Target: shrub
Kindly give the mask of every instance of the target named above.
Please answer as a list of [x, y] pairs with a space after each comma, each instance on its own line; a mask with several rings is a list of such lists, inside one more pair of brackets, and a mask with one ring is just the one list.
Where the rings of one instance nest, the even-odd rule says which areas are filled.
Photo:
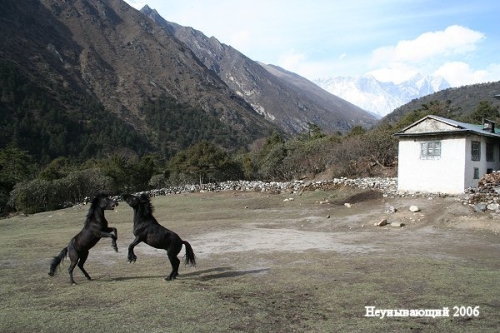
[[31, 214], [43, 211], [52, 210], [63, 208], [83, 201], [85, 197], [92, 197], [97, 193], [101, 191], [107, 191], [111, 193], [112, 187], [112, 179], [103, 175], [98, 169], [89, 169], [75, 172], [73, 172], [63, 178], [50, 181], [41, 179], [37, 179], [26, 182], [18, 183], [11, 192], [8, 205], [17, 211]]

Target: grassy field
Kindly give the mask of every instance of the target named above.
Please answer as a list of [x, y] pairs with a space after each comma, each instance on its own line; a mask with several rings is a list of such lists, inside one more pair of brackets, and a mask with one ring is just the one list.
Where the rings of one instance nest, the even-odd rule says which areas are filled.
[[[109, 225], [118, 228], [118, 253], [113, 252], [110, 239], [102, 239], [91, 251], [85, 267], [94, 280], [88, 282], [79, 270], [75, 269], [76, 286], [70, 285], [67, 270], [69, 260], [65, 261], [55, 277], [48, 277], [49, 262], [83, 226], [88, 207], [74, 208], [0, 220], [0, 277], [1, 293], [0, 332], [260, 332], [500, 332], [500, 242], [496, 234], [485, 231], [454, 229], [445, 219], [433, 221], [422, 220], [399, 230], [377, 228], [372, 225], [387, 204], [405, 204], [400, 201], [388, 202], [382, 198], [356, 203], [350, 210], [339, 204], [319, 204], [320, 199], [340, 203], [353, 198], [354, 190], [340, 190], [333, 192], [307, 192], [285, 203], [290, 194], [271, 195], [260, 193], [204, 193], [154, 198], [155, 215], [159, 222], [190, 242], [197, 256], [197, 268], [181, 266], [178, 279], [170, 282], [164, 281], [170, 270], [165, 254], [142, 243], [136, 247], [137, 263], [127, 263], [127, 246], [132, 240], [132, 209], [122, 202], [115, 211], [105, 212]], [[366, 317], [366, 306], [374, 306], [378, 309], [449, 309], [449, 316], [432, 318], [427, 316], [389, 317]], [[478, 315], [455, 315], [454, 306], [478, 308]]]

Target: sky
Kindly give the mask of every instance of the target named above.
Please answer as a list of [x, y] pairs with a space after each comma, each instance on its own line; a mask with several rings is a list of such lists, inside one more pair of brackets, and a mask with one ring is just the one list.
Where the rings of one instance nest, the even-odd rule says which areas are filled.
[[220, 42], [231, 46], [255, 61], [279, 66], [313, 81], [320, 78], [343, 76], [353, 77], [371, 75], [380, 81], [399, 83], [417, 74], [442, 76], [453, 87], [487, 82], [500, 81], [500, 5], [497, 0], [324, 0], [246, 0], [124, 0], [133, 7], [140, 10], [145, 4], [156, 10], [167, 21], [194, 28], [209, 37], [214, 37]]

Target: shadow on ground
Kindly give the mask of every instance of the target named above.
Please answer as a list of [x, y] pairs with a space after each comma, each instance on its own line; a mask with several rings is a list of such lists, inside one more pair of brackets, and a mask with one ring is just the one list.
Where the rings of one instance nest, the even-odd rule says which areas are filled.
[[[266, 268], [250, 270], [235, 270], [231, 267], [216, 267], [208, 269], [196, 271], [179, 275], [179, 278], [183, 279], [196, 278], [202, 281], [206, 281], [224, 278], [231, 278], [245, 275], [250, 274], [257, 274], [269, 271], [271, 268]], [[163, 278], [167, 275], [146, 275], [142, 276], [137, 276], [119, 277], [111, 279], [113, 281], [123, 281], [141, 279], [152, 279]]]

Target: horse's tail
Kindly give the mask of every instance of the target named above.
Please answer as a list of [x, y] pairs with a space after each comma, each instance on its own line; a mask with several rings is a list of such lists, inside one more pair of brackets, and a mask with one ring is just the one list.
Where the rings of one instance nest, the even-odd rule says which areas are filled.
[[66, 247], [55, 257], [54, 257], [50, 265], [50, 270], [48, 274], [51, 276], [54, 276], [56, 268], [57, 268], [67, 255], [68, 251], [68, 247]]
[[196, 266], [195, 255], [193, 250], [190, 244], [186, 241], [182, 241], [182, 242], [185, 246], [186, 253], [185, 258], [185, 264], [187, 265]]

